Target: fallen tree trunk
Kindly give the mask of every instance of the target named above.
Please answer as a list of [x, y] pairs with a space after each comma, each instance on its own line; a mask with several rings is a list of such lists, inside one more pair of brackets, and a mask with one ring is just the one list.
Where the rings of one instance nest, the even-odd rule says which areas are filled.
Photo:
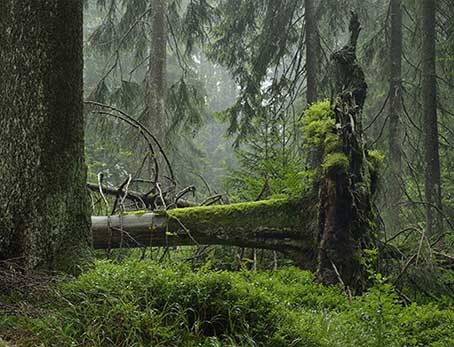
[[318, 226], [318, 209], [315, 199], [307, 199], [296, 201], [281, 199], [226, 205], [193, 207], [148, 213], [138, 212], [131, 214], [109, 216], [92, 216], [93, 246], [97, 248], [104, 249], [127, 247], [194, 245], [200, 244], [207, 245], [228, 245], [275, 250], [286, 254], [303, 267], [309, 269], [315, 269]]
[[313, 198], [303, 198], [298, 201], [284, 200], [272, 200], [220, 206], [181, 208], [161, 212], [107, 217], [93, 217], [93, 241], [96, 248], [110, 248], [134, 246], [211, 245], [216, 244], [276, 250], [288, 255], [304, 268], [316, 271], [319, 281], [328, 284], [342, 283], [349, 292], [359, 293], [367, 287], [367, 270], [364, 265], [369, 260], [365, 249], [375, 249], [373, 237], [375, 217], [371, 201], [375, 190], [380, 159], [379, 153], [374, 154], [366, 150], [363, 137], [362, 122], [362, 113], [367, 90], [364, 74], [356, 59], [356, 46], [361, 27], [356, 14], [352, 13], [350, 25], [350, 42], [332, 56], [335, 79], [334, 100], [325, 111], [320, 104], [308, 109], [307, 122], [304, 137], [308, 144], [314, 146], [321, 155], [321, 163], [314, 180]]

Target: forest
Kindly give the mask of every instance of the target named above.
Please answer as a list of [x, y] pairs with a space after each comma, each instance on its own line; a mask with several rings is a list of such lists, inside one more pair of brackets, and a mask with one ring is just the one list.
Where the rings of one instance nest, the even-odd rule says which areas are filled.
[[0, 347], [64, 346], [105, 347], [147, 346], [218, 347], [454, 347], [454, 0], [0, 0]]

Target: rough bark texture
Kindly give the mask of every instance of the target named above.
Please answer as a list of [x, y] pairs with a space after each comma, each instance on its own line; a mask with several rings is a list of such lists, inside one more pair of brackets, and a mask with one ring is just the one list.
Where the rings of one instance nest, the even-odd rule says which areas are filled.
[[436, 0], [421, 0], [422, 22], [422, 93], [421, 93], [424, 118], [425, 140], [425, 160], [426, 164], [425, 177], [426, 218], [426, 229], [429, 236], [442, 232], [441, 216], [437, 209], [441, 210], [441, 188], [438, 131], [436, 85], [436, 64], [435, 60], [436, 56], [435, 46], [436, 42], [435, 22]]
[[146, 213], [140, 212], [123, 216], [101, 217], [92, 217], [93, 242], [95, 248], [113, 248], [126, 247], [192, 245], [202, 244], [206, 245], [217, 244], [256, 248], [263, 248], [279, 251], [291, 257], [304, 268], [315, 270], [315, 264], [317, 249], [317, 204], [315, 199], [306, 199], [299, 201], [275, 200], [269, 200], [228, 205], [185, 208], [172, 210], [165, 212]]
[[369, 235], [369, 220], [371, 213], [370, 196], [371, 192], [370, 177], [361, 132], [361, 115], [367, 91], [367, 87], [362, 70], [357, 63], [356, 56], [356, 45], [361, 28], [356, 15], [353, 13], [350, 25], [351, 38], [349, 44], [332, 56], [336, 80], [336, 95], [335, 108], [337, 128], [337, 133], [340, 142], [337, 157], [348, 159], [348, 164], [326, 167], [320, 185], [320, 240], [317, 276], [322, 282], [327, 284], [341, 282], [359, 293], [364, 287], [364, 271], [361, 263], [362, 251], [367, 246]]
[[403, 193], [402, 164], [401, 152], [402, 154], [401, 133], [401, 121], [400, 121], [402, 110], [402, 13], [401, 0], [391, 0], [391, 10], [390, 14], [391, 22], [391, 35], [390, 39], [391, 43], [390, 50], [390, 88], [389, 121], [389, 160], [390, 174], [389, 178], [390, 182], [389, 197], [389, 228], [394, 234], [400, 230], [400, 203]]
[[[165, 103], [166, 105], [166, 72], [167, 40], [167, 23], [166, 19], [167, 7], [167, 0], [151, 0], [151, 53], [149, 62], [148, 73], [146, 80], [146, 100], [145, 100], [147, 116], [147, 126], [165, 150], [166, 144], [167, 121]], [[165, 161], [159, 156], [158, 161], [159, 167], [161, 171], [165, 169]]]
[[29, 269], [39, 265], [54, 268], [63, 267], [76, 258], [72, 256], [88, 245], [90, 224], [85, 184], [86, 176], [83, 155], [82, 78], [82, 1], [36, 0], [1, 0], [0, 5], [0, 216], [0, 259], [16, 258]]

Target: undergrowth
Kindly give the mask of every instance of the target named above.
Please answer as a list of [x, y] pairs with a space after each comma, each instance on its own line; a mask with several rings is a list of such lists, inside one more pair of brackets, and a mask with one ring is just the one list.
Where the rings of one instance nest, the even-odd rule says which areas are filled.
[[231, 272], [202, 269], [194, 273], [187, 265], [170, 266], [158, 264], [152, 261], [139, 261], [127, 260], [120, 264], [102, 260], [76, 279], [63, 281], [56, 286], [52, 299], [41, 305], [36, 314], [0, 314], [0, 335], [5, 341], [12, 338], [17, 346], [217, 346], [303, 346], [307, 347], [356, 346], [422, 346], [439, 347], [454, 346], [454, 313], [446, 302], [443, 309], [433, 304], [404, 306], [394, 293], [393, 288], [380, 277], [376, 277], [374, 287], [350, 303], [340, 287], [328, 287], [317, 284], [312, 274], [292, 267], [272, 272]]

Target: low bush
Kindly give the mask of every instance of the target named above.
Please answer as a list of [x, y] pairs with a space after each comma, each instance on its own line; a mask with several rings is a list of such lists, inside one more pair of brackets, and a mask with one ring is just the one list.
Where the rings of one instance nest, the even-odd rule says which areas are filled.
[[292, 267], [272, 272], [234, 272], [201, 270], [193, 273], [186, 265], [171, 266], [161, 265], [151, 261], [136, 261], [128, 260], [120, 264], [105, 261], [99, 262], [74, 280], [60, 283], [56, 289], [52, 304], [43, 305], [39, 314], [28, 317], [0, 318], [0, 323], [24, 332], [16, 343], [22, 346], [181, 346], [268, 346], [272, 347], [297, 346], [329, 347], [334, 346], [387, 346], [420, 346], [441, 347], [454, 346], [454, 313], [448, 308], [443, 309], [433, 304], [421, 306], [415, 304], [405, 307], [400, 303], [391, 286], [381, 280], [367, 293], [350, 303], [340, 287], [325, 287], [316, 283], [312, 274]]

